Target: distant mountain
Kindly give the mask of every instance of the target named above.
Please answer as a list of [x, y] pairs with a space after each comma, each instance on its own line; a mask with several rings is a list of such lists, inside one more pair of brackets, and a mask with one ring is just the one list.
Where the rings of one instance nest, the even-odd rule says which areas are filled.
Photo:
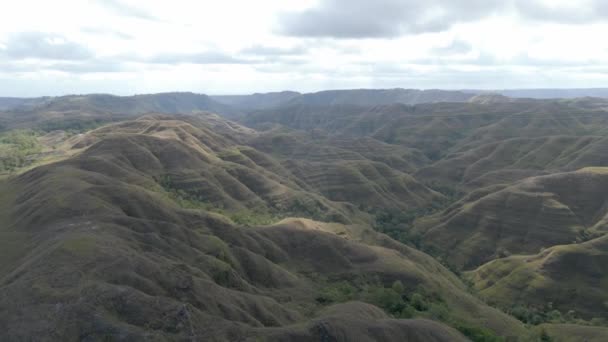
[[218, 102], [243, 110], [256, 110], [265, 109], [278, 106], [288, 102], [293, 99], [302, 95], [301, 93], [290, 91], [282, 91], [284, 92], [257, 93], [250, 95], [235, 95], [211, 96], [212, 99]]
[[342, 105], [373, 106], [399, 103], [412, 105], [423, 103], [452, 102], [465, 102], [472, 98], [474, 94], [457, 91], [404, 89], [397, 88], [395, 89], [368, 89], [334, 90], [303, 94], [288, 91], [284, 92], [233, 96], [212, 96], [214, 100], [248, 112], [273, 108], [288, 105], [304, 105], [319, 106]]
[[35, 106], [40, 104], [49, 99], [49, 97], [26, 98], [8, 97], [0, 97], [0, 110], [9, 110], [17, 108], [22, 108]]
[[[497, 93], [508, 97], [521, 98], [549, 99], [566, 98], [593, 97], [608, 97], [608, 88], [581, 88], [579, 89], [515, 89], [493, 90], [489, 92], [493, 93]], [[477, 93], [485, 93], [488, 91], [471, 91]]]
[[62, 111], [79, 109], [94, 110], [119, 114], [134, 115], [153, 112], [158, 113], [179, 114], [190, 113], [194, 111], [208, 111], [228, 116], [236, 115], [238, 111], [226, 105], [216, 102], [207, 95], [184, 92], [185, 93], [178, 92], [174, 93], [164, 93], [129, 96], [118, 96], [103, 94], [77, 95], [72, 95], [53, 98], [45, 103], [39, 108], [47, 110]]
[[318, 106], [337, 105], [342, 105], [344, 104], [362, 106], [373, 106], [397, 103], [412, 105], [423, 103], [452, 102], [467, 102], [473, 95], [458, 91], [405, 89], [395, 88], [397, 89], [369, 89], [337, 90], [325, 91], [314, 93], [304, 94], [291, 100], [288, 104], [301, 104]]
[[240, 111], [229, 106], [218, 102], [203, 94], [175, 92], [176, 93], [167, 93], [127, 96], [119, 96], [104, 94], [72, 95], [53, 97], [25, 99], [5, 99], [6, 106], [5, 113], [0, 113], [0, 124], [5, 129], [42, 125], [45, 129], [54, 127], [58, 129], [68, 128], [72, 125], [81, 126], [114, 121], [149, 113], [178, 114], [189, 114], [203, 111], [216, 113], [228, 117], [240, 116]]

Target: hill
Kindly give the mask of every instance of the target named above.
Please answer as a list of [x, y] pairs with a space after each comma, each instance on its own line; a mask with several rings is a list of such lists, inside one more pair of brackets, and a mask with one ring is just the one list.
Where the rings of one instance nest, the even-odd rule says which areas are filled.
[[536, 98], [543, 99], [572, 98], [589, 97], [608, 97], [608, 89], [604, 88], [597, 88], [579, 89], [573, 88], [575, 89], [516, 89], [500, 90], [499, 92], [505, 96], [514, 97]]
[[[273, 340], [300, 338], [346, 338], [350, 336], [389, 341], [401, 339], [404, 334], [414, 341], [450, 341], [466, 339], [450, 325], [467, 334], [527, 335], [527, 331], [520, 322], [482, 303], [466, 291], [466, 285], [432, 258], [370, 229], [363, 216], [351, 215], [346, 224], [287, 219], [270, 225], [238, 224], [232, 215], [235, 211], [256, 209], [277, 200], [284, 204], [295, 198], [318, 203], [320, 212], [355, 210], [301, 189], [289, 179], [273, 180], [277, 174], [258, 165], [247, 167], [222, 159], [223, 151], [255, 133], [226, 122], [225, 131], [213, 129], [205, 118], [186, 117], [187, 121], [150, 116], [137, 120], [100, 128], [76, 139], [75, 145], [88, 145], [82, 152], [62, 161], [38, 167], [3, 182], [1, 206], [0, 329], [3, 339], [162, 339], [235, 340], [247, 338]], [[187, 191], [204, 188], [207, 198], [191, 197]]]
[[512, 256], [492, 261], [482, 266], [471, 273], [472, 280], [483, 297], [503, 307], [523, 307], [532, 312], [553, 313], [557, 321], [567, 316], [602, 321], [608, 319], [608, 281], [606, 263], [608, 259], [608, 236], [604, 236], [579, 244], [560, 245], [548, 248], [537, 254]]
[[240, 109], [246, 112], [271, 109], [279, 107], [301, 105], [318, 107], [323, 106], [349, 105], [366, 107], [398, 103], [410, 105], [425, 103], [452, 102], [466, 102], [475, 95], [456, 91], [406, 89], [396, 88], [394, 89], [356, 89], [323, 91], [312, 93], [285, 92], [230, 96], [212, 96], [214, 100]]
[[585, 240], [592, 236], [606, 231], [607, 197], [604, 191], [608, 185], [608, 173], [590, 169], [583, 169], [579, 171], [528, 178], [513, 185], [489, 187], [474, 192], [444, 211], [432, 217], [420, 221], [417, 226], [426, 247], [436, 251], [457, 268], [471, 269], [493, 259], [514, 254], [526, 254], [535, 253], [544, 248]]
[[257, 93], [249, 95], [223, 95], [211, 96], [212, 99], [216, 101], [244, 111], [261, 110], [280, 106], [302, 95], [301, 93], [289, 91], [282, 91], [284, 92], [262, 93]]
[[0, 123], [3, 130], [18, 128], [38, 128], [46, 130], [67, 129], [81, 129], [90, 128], [109, 122], [123, 120], [148, 113], [187, 114], [195, 112], [208, 111], [228, 116], [237, 116], [239, 111], [221, 103], [214, 101], [208, 95], [189, 93], [163, 93], [159, 94], [126, 96], [118, 96], [103, 94], [73, 95], [35, 99], [25, 99], [24, 102], [16, 101], [21, 104], [15, 107], [7, 108], [0, 115]]
[[608, 218], [606, 156], [608, 101], [596, 98], [550, 100], [514, 99], [485, 94], [464, 101], [414, 104], [386, 103], [400, 96], [424, 96], [416, 91], [360, 91], [299, 94], [290, 92], [226, 98], [226, 108], [260, 108], [233, 112], [240, 122], [199, 110], [219, 104], [214, 98], [182, 93], [128, 97], [93, 95], [50, 98], [41, 104], [0, 114], [5, 131], [0, 134], [0, 161], [7, 167], [0, 180], [0, 325], [0, 340], [106, 339], [213, 340], [316, 340], [322, 339], [425, 340], [523, 341], [562, 337], [575, 340], [578, 334], [601, 340], [605, 325], [605, 246]]

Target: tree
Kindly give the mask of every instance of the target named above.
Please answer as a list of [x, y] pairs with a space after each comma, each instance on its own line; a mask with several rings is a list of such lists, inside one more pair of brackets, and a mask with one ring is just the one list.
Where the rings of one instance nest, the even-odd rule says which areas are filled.
[[392, 285], [392, 288], [397, 294], [402, 295], [405, 291], [404, 285], [403, 284], [400, 280], [396, 280]]

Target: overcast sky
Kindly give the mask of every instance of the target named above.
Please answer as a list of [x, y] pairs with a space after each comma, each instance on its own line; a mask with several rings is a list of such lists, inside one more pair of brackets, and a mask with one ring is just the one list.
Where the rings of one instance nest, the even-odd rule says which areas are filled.
[[170, 91], [189, 91], [212, 94], [232, 94], [286, 90], [308, 91], [351, 88], [403, 88], [484, 89], [562, 87], [608, 87], [608, 0], [424, 0], [223, 0], [219, 1], [155, 0], [20, 0], [3, 2], [0, 6], [0, 96], [32, 96], [98, 92], [128, 94]]

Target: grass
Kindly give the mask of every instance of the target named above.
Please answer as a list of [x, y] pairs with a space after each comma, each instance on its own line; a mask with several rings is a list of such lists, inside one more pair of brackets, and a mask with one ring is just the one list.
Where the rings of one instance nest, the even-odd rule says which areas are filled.
[[[607, 318], [599, 306], [588, 306], [590, 301], [601, 303], [607, 299], [601, 284], [597, 288], [592, 284], [596, 283], [584, 277], [598, 278], [595, 274], [586, 274], [581, 263], [603, 262], [600, 255], [597, 260], [593, 245], [597, 243], [598, 248], [602, 248], [602, 241], [589, 241], [585, 248], [578, 244], [553, 247], [537, 255], [527, 256], [513, 256], [496, 260], [482, 266], [475, 271], [466, 273], [466, 277], [473, 283], [480, 296], [526, 324], [537, 325], [548, 323], [566, 323], [582, 325], [597, 325], [608, 326]], [[552, 270], [545, 268], [546, 264], [556, 263]], [[576, 260], [575, 264], [570, 264], [569, 260]], [[569, 277], [563, 275], [574, 275]]]
[[[580, 341], [595, 342], [602, 342], [606, 341], [606, 336], [608, 336], [608, 327], [584, 326], [572, 324], [542, 324], [534, 329], [535, 333], [539, 338], [540, 341], [567, 342], [576, 342]], [[540, 337], [546, 336], [544, 340]]]
[[[379, 307], [394, 318], [426, 318], [443, 322], [456, 328], [473, 341], [502, 341], [488, 326], [503, 332], [495, 327], [501, 324], [495, 322], [504, 318], [505, 326], [514, 325], [514, 334], [519, 334], [524, 325], [495, 311], [469, 295], [457, 279], [427, 256], [400, 245], [389, 251], [376, 254], [377, 259], [367, 257], [369, 249], [376, 251], [378, 245], [368, 242], [377, 236], [389, 240], [379, 234], [375, 234], [366, 227], [367, 239], [349, 239], [326, 245], [330, 250], [343, 248], [336, 256], [347, 258], [354, 268], [323, 275], [327, 277], [341, 277], [345, 274], [352, 276], [356, 271], [368, 276], [356, 276], [352, 279], [312, 281], [310, 288], [299, 287], [266, 289], [260, 286], [259, 290], [273, 298], [292, 298], [282, 294], [297, 293], [302, 296], [309, 296], [308, 292], [315, 292], [314, 299], [306, 303], [322, 308], [332, 304], [356, 300], [370, 303]], [[268, 258], [268, 262], [283, 262], [279, 253], [265, 246], [276, 248], [282, 243], [279, 239], [271, 245], [263, 245], [274, 238], [269, 236], [257, 241], [257, 229], [250, 229], [241, 237], [241, 230], [234, 228], [207, 235], [200, 239], [184, 233], [185, 240], [179, 242], [180, 235], [167, 230], [166, 242], [173, 240], [179, 244], [159, 244], [159, 250], [170, 251], [175, 262], [199, 266], [214, 281], [223, 287], [236, 288], [240, 284], [238, 252], [233, 254], [235, 246], [253, 251], [258, 255]], [[309, 217], [321, 215], [323, 209], [306, 197], [297, 197], [288, 206], [276, 211], [263, 205], [229, 210], [205, 201], [189, 192], [176, 186], [170, 176], [162, 176], [154, 190], [182, 208], [214, 212], [226, 217], [239, 226], [255, 226], [271, 224], [295, 213]], [[376, 211], [374, 228], [401, 241], [416, 246], [416, 237], [411, 230], [417, 218], [434, 213], [458, 198], [460, 194], [453, 189], [436, 183], [430, 187], [443, 194], [449, 200], [439, 203], [434, 203], [426, 210]], [[332, 241], [334, 237], [329, 234], [308, 235], [305, 240], [297, 241], [295, 234], [287, 237], [283, 248], [285, 257], [291, 264], [277, 264], [289, 271], [297, 272], [297, 263], [318, 263], [319, 255], [314, 243]], [[555, 310], [540, 311], [532, 307], [522, 307], [510, 312], [528, 324], [568, 321], [568, 313]], [[91, 255], [95, 250], [95, 241], [81, 234], [62, 241], [61, 248], [77, 257]], [[0, 256], [7, 255], [8, 260], [18, 258], [24, 244], [18, 241], [24, 237], [0, 230], [0, 249], [5, 240], [17, 242], [5, 251], [0, 251]], [[533, 288], [542, 288], [544, 279], [538, 272], [517, 274], [516, 283], [530, 283]], [[309, 259], [296, 260], [290, 253], [289, 244], [311, 246]], [[496, 270], [507, 274], [520, 260], [509, 259], [511, 264], [496, 264]], [[237, 157], [241, 154], [236, 150], [226, 149], [220, 157], [227, 158]], [[261, 274], [266, 264], [260, 263], [254, 273]], [[152, 232], [157, 222], [149, 221], [146, 228]], [[158, 238], [164, 234], [148, 233], [147, 237]], [[395, 279], [411, 279], [407, 286]], [[353, 215], [363, 214], [363, 210], [357, 211], [353, 205]], [[367, 245], [350, 244], [353, 240], [361, 241]], [[499, 281], [498, 277], [488, 277], [486, 281]], [[71, 175], [61, 174], [62, 179], [72, 179]], [[141, 253], [142, 257], [155, 256], [151, 253]], [[305, 278], [305, 273], [295, 273], [298, 277]], [[187, 223], [184, 232], [192, 230]], [[383, 279], [369, 275], [378, 273]], [[74, 199], [74, 193], [64, 195]], [[175, 210], [176, 206], [170, 205], [168, 210]], [[348, 243], [349, 248], [343, 247], [342, 242]], [[134, 234], [129, 238], [136, 239], [140, 237]], [[230, 303], [230, 297], [225, 297], [224, 301]], [[547, 336], [553, 336], [547, 327]], [[242, 304], [246, 297], [239, 297]], [[152, 264], [159, 265], [158, 258]], [[124, 232], [132, 230], [125, 226]], [[547, 318], [538, 321], [538, 316]], [[58, 206], [51, 202], [49, 207]], [[163, 279], [169, 278], [162, 274]]]
[[23, 231], [17, 230], [11, 227], [11, 209], [16, 192], [14, 188], [8, 186], [4, 180], [0, 180], [0, 278], [7, 272], [12, 269], [18, 264], [18, 260], [29, 252], [29, 237], [27, 233]]
[[599, 174], [608, 174], [608, 167], [586, 167], [579, 170], [577, 171], [580, 172], [585, 172]]
[[61, 248], [66, 251], [76, 256], [89, 256], [94, 254], [96, 243], [95, 239], [89, 237], [83, 236], [76, 237], [66, 240], [62, 241]]
[[267, 208], [246, 208], [235, 210], [229, 210], [219, 207], [215, 204], [202, 200], [196, 196], [191, 194], [181, 189], [177, 189], [169, 175], [163, 175], [160, 179], [159, 183], [168, 198], [184, 209], [191, 209], [208, 211], [219, 214], [227, 218], [234, 223], [243, 226], [260, 226], [273, 224], [289, 216], [287, 215], [280, 215], [275, 213], [271, 213]]

